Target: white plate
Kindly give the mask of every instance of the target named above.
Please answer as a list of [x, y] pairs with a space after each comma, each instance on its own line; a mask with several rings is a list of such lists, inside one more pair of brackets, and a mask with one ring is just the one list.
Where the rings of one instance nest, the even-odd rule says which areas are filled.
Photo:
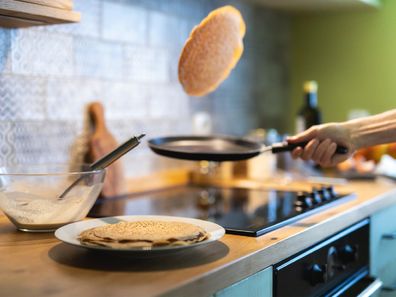
[[[218, 240], [225, 234], [225, 229], [222, 227], [214, 223], [197, 219], [181, 217], [165, 216], [154, 216], [146, 215], [142, 216], [132, 215], [130, 216], [119, 216], [94, 219], [72, 223], [64, 226], [56, 230], [55, 235], [59, 240], [72, 245], [97, 250], [117, 251], [128, 252], [133, 252], [141, 254], [171, 252], [202, 245]], [[82, 245], [78, 239], [78, 235], [83, 231], [94, 227], [112, 224], [122, 221], [141, 221], [143, 220], [175, 221], [188, 223], [196, 225], [202, 228], [211, 235], [207, 240], [184, 246], [173, 246], [155, 247], [151, 249], [136, 248], [124, 249], [116, 249], [107, 247]]]

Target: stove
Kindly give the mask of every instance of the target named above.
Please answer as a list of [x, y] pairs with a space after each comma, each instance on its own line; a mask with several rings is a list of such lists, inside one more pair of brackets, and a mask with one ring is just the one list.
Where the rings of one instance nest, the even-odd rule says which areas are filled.
[[227, 233], [249, 236], [259, 236], [286, 225], [297, 221], [305, 217], [354, 198], [353, 194], [337, 194], [331, 186], [314, 187], [310, 192], [285, 191], [239, 188], [234, 187], [192, 186], [182, 186], [136, 195], [128, 195], [111, 199], [99, 199], [91, 210], [89, 216], [96, 217], [123, 215], [165, 215], [189, 217], [212, 221], [224, 227]]

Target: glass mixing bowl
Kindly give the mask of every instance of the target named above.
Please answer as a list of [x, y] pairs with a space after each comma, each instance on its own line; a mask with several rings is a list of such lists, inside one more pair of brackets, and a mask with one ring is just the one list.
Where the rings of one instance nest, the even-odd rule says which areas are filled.
[[[22, 231], [33, 232], [47, 232], [56, 230], [60, 226], [83, 219], [87, 215], [100, 193], [102, 188], [105, 174], [105, 170], [87, 170], [88, 166], [83, 166], [83, 170], [71, 170], [68, 165], [52, 164], [42, 164], [40, 165], [21, 165], [4, 167], [0, 167], [0, 208], [4, 213], [17, 228]], [[80, 179], [63, 198], [58, 197], [76, 180]]]

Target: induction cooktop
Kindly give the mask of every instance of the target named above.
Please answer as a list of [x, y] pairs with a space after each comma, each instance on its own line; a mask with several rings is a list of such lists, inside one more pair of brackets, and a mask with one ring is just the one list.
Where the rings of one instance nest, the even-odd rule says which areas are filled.
[[91, 210], [89, 216], [94, 217], [125, 215], [167, 215], [197, 218], [214, 222], [224, 227], [227, 233], [250, 236], [259, 236], [283, 226], [297, 221], [309, 215], [344, 202], [354, 198], [354, 194], [337, 194], [331, 186], [314, 187], [311, 191], [305, 192], [252, 189], [231, 187], [226, 188], [209, 186], [181, 186], [137, 195], [127, 195], [110, 199], [99, 199]]

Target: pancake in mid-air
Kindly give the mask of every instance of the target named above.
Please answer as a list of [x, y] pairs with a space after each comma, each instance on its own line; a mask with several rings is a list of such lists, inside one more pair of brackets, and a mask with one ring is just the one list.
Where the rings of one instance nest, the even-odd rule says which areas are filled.
[[183, 49], [179, 60], [178, 71], [179, 80], [187, 94], [194, 96], [203, 96], [215, 90], [228, 76], [239, 60], [243, 52], [243, 38], [245, 34], [246, 28], [244, 21], [240, 12], [235, 8], [231, 6], [224, 6], [213, 11], [197, 26], [193, 29]]

